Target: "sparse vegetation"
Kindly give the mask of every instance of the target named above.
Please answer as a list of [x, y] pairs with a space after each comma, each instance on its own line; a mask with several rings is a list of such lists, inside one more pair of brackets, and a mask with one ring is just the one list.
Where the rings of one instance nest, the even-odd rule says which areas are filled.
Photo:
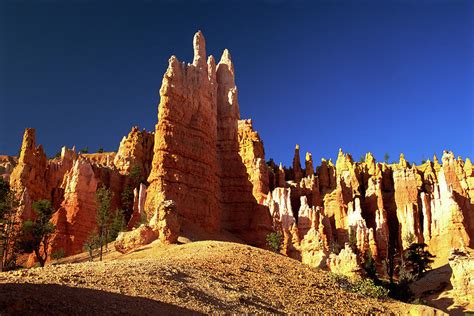
[[283, 240], [283, 236], [281, 232], [273, 232], [269, 234], [268, 234], [266, 239], [268, 247], [274, 252], [278, 253], [281, 249], [282, 244]]
[[142, 174], [142, 170], [140, 166], [139, 165], [135, 165], [130, 169], [129, 176], [129, 177], [132, 181], [133, 187], [137, 187], [140, 183], [144, 181]]
[[122, 190], [121, 199], [122, 207], [127, 210], [130, 210], [133, 205], [133, 200], [134, 196], [132, 187], [130, 185], [126, 185], [123, 191]]
[[343, 275], [338, 274], [330, 273], [331, 282], [335, 285], [345, 290], [360, 294], [361, 295], [374, 298], [381, 299], [387, 298], [390, 291], [382, 286], [376, 285], [373, 280], [369, 279], [360, 279], [352, 281], [347, 277]]
[[358, 254], [357, 242], [356, 229], [351, 226], [349, 229], [348, 241], [349, 245], [354, 253], [357, 254]]
[[406, 264], [402, 256], [402, 260], [398, 268], [398, 283], [392, 283], [390, 286], [390, 297], [406, 302], [410, 300], [414, 296], [410, 289], [410, 283], [415, 280], [413, 276], [406, 268]]
[[369, 249], [367, 256], [363, 265], [363, 267], [367, 275], [370, 279], [375, 280], [377, 279], [377, 272], [376, 263], [373, 257], [371, 250]]
[[61, 248], [56, 251], [52, 253], [51, 254], [51, 258], [55, 260], [60, 259], [65, 257], [65, 250], [62, 248]]
[[89, 150], [87, 146], [83, 148], [79, 151], [79, 153], [84, 154], [89, 153]]
[[97, 190], [96, 195], [96, 200], [98, 205], [97, 216], [98, 233], [100, 250], [100, 260], [102, 261], [103, 254], [103, 250], [104, 244], [107, 247], [109, 235], [109, 228], [111, 221], [110, 204], [113, 194], [110, 190], [104, 186], [103, 186]]
[[99, 153], [103, 153], [104, 152], [104, 148], [101, 146], [100, 146], [97, 151]]
[[433, 262], [431, 258], [435, 257], [428, 251], [424, 249], [428, 246], [424, 243], [412, 243], [409, 247], [405, 252], [405, 257], [407, 264], [411, 269], [412, 274], [419, 278], [424, 274], [424, 272], [428, 270]]
[[149, 221], [148, 222], [147, 214], [144, 212], [143, 211], [140, 215], [140, 221], [134, 226], [138, 227], [143, 224], [147, 224]]
[[388, 153], [385, 153], [383, 158], [385, 163], [389, 164], [387, 163], [389, 163], [389, 159], [390, 157]]
[[124, 213], [121, 209], [116, 209], [115, 213], [113, 215], [112, 220], [110, 225], [109, 236], [109, 242], [114, 241], [117, 237], [120, 232], [124, 230], [126, 225], [125, 222]]
[[329, 248], [330, 252], [331, 252], [337, 255], [339, 254], [341, 250], [341, 246], [336, 242], [333, 240], [331, 240], [329, 246]]
[[15, 226], [16, 225], [15, 216], [18, 206], [18, 202], [14, 194], [11, 190], [8, 182], [1, 177], [0, 178], [0, 271], [8, 270], [16, 266], [17, 247], [17, 243], [14, 242], [16, 233]]
[[372, 279], [362, 279], [354, 284], [352, 290], [354, 292], [363, 295], [363, 296], [381, 299], [387, 298], [390, 291], [382, 286], [380, 286], [376, 285]]
[[20, 247], [22, 251], [29, 253], [33, 251], [41, 267], [43, 267], [48, 257], [49, 240], [51, 235], [55, 230], [55, 226], [50, 221], [53, 214], [53, 209], [49, 200], [40, 200], [33, 203], [32, 207], [35, 213], [35, 219], [25, 221], [22, 226], [22, 232], [20, 240]]
[[95, 233], [95, 231], [91, 233], [86, 241], [83, 246], [84, 250], [87, 251], [87, 252], [89, 256], [89, 261], [93, 261], [94, 255], [94, 250], [98, 248], [100, 243], [99, 240], [99, 238], [96, 231]]

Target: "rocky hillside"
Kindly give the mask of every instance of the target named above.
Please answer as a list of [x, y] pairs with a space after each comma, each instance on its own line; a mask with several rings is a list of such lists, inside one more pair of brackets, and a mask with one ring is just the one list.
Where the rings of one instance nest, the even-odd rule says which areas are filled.
[[422, 312], [431, 315], [441, 313], [428, 307], [404, 304], [389, 300], [383, 301], [364, 297], [344, 290], [334, 283], [327, 272], [313, 268], [286, 257], [245, 245], [227, 242], [204, 241], [178, 245], [161, 245], [157, 241], [125, 256], [114, 252], [107, 255], [104, 262], [69, 263], [0, 274], [0, 311], [1, 315], [18, 314], [31, 315], [54, 314], [68, 314], [72, 315], [87, 314], [129, 314], [133, 315], [154, 314], [180, 315], [217, 312], [238, 313], [304, 313], [317, 314], [349, 313], [364, 314], [375, 313], [418, 314]]

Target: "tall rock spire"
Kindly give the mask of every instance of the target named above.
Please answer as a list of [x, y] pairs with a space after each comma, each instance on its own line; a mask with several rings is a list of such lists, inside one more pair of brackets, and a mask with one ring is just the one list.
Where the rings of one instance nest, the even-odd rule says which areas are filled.
[[193, 42], [194, 54], [193, 65], [196, 66], [205, 66], [206, 64], [206, 45], [204, 36], [201, 31], [198, 31], [194, 36]]
[[298, 144], [297, 145], [296, 143], [294, 156], [293, 161], [293, 162], [294, 181], [298, 182], [302, 179], [303, 175], [303, 174], [300, 161], [300, 148]]
[[305, 174], [306, 176], [310, 176], [314, 174], [314, 169], [312, 155], [310, 152], [307, 152], [305, 158]]
[[170, 64], [163, 78], [160, 94], [160, 101], [158, 119], [155, 133], [154, 152], [151, 170], [148, 180], [150, 184], [147, 193], [145, 208], [148, 218], [152, 216], [160, 203], [166, 200], [173, 200], [176, 204], [178, 214], [194, 223], [208, 230], [216, 231], [220, 229], [220, 222], [221, 210], [219, 206], [218, 196], [217, 157], [216, 149], [217, 133], [217, 85], [214, 74], [215, 67], [213, 58], [209, 58], [209, 66], [206, 62], [205, 41], [201, 32], [197, 32], [193, 39], [194, 57], [193, 64], [188, 66], [179, 62], [174, 56], [170, 58]]
[[266, 236], [271, 231], [271, 217], [257, 203], [252, 193], [252, 183], [248, 180], [247, 170], [239, 154], [238, 125], [239, 111], [233, 66], [229, 52], [225, 50], [219, 63], [216, 67], [214, 58], [210, 56], [206, 64], [205, 40], [201, 32], [197, 32], [193, 39], [194, 57], [192, 66], [177, 62], [176, 58], [172, 57], [167, 71], [164, 76], [160, 93], [159, 117], [155, 132], [154, 153], [151, 171], [147, 181], [151, 184], [147, 190], [145, 211], [149, 217], [163, 200], [174, 200], [179, 216], [207, 231], [218, 231], [225, 229], [254, 245], [264, 245]]
[[[217, 110], [219, 118], [226, 120], [227, 118], [239, 120], [240, 116], [239, 106], [237, 96], [237, 88], [235, 84], [234, 72], [234, 68], [229, 51], [225, 49], [217, 66], [216, 80], [218, 84], [217, 99], [218, 110]], [[232, 124], [237, 128], [236, 123]]]

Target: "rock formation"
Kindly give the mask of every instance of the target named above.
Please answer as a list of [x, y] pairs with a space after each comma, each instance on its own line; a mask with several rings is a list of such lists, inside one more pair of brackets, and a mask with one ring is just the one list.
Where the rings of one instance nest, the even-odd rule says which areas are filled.
[[140, 131], [137, 127], [133, 127], [129, 134], [121, 140], [116, 156], [113, 161], [113, 163], [118, 170], [123, 174], [129, 174], [133, 167], [140, 169], [141, 177], [146, 178], [151, 170], [151, 164], [153, 157], [154, 134], [144, 130]]
[[326, 264], [330, 271], [334, 273], [339, 274], [345, 275], [351, 277], [356, 277], [361, 269], [358, 263], [357, 256], [353, 251], [347, 242], [344, 247], [337, 256], [333, 252], [327, 260]]
[[36, 146], [36, 134], [35, 129], [27, 128], [24, 134], [21, 148], [18, 163], [13, 170], [10, 176], [10, 185], [12, 189], [16, 194], [20, 202], [20, 217], [23, 219], [29, 219], [33, 216], [31, 206], [32, 202], [42, 199], [49, 198], [48, 186], [45, 180], [45, 176], [47, 164], [47, 160], [42, 146]]
[[295, 182], [299, 182], [302, 179], [303, 175], [303, 171], [301, 167], [300, 158], [300, 149], [298, 143], [295, 147], [295, 151], [293, 161], [293, 168], [294, 180]]
[[122, 253], [126, 253], [152, 242], [158, 238], [162, 244], [169, 244], [176, 243], [178, 239], [180, 231], [180, 225], [175, 205], [173, 201], [168, 200], [161, 203], [160, 204], [148, 224], [142, 224], [137, 228], [132, 228], [131, 231], [119, 233], [114, 244], [116, 250]]
[[82, 153], [80, 154], [81, 156], [92, 164], [104, 167], [112, 168], [114, 166], [115, 152], [105, 152], [103, 153]]
[[180, 230], [180, 222], [179, 224], [176, 208], [176, 206], [173, 201], [168, 200], [163, 202], [159, 205], [157, 210], [151, 220], [149, 224], [152, 229], [156, 232], [158, 236], [160, 241], [165, 244], [169, 244], [176, 243], [179, 236]]
[[238, 120], [238, 127], [239, 152], [246, 169], [249, 179], [252, 184], [253, 188], [252, 192], [256, 200], [260, 203], [262, 203], [269, 191], [269, 183], [270, 181], [268, 172], [268, 168], [265, 162], [265, 156], [263, 144], [258, 132], [254, 131], [252, 124], [252, 120]]
[[222, 211], [219, 205], [219, 185], [217, 155], [217, 96], [216, 65], [212, 55], [206, 64], [205, 39], [199, 31], [194, 38], [194, 60], [192, 64], [186, 65], [180, 62], [173, 55], [169, 60], [169, 66], [163, 78], [162, 86], [160, 90], [160, 101], [158, 117], [155, 134], [154, 153], [151, 172], [148, 178], [149, 185], [145, 209], [146, 213], [151, 217], [161, 202], [167, 200], [173, 200], [180, 215], [203, 227], [213, 231], [219, 230], [221, 226], [221, 215]]
[[122, 232], [118, 235], [116, 240], [114, 244], [115, 249], [122, 253], [126, 253], [148, 244], [157, 239], [157, 233], [149, 226], [144, 223], [137, 228], [127, 232]]
[[[424, 242], [440, 262], [447, 259], [452, 248], [457, 248], [462, 243], [472, 246], [472, 202], [473, 174], [471, 161], [456, 160], [451, 152], [443, 153], [442, 165], [428, 161], [419, 166], [409, 164], [401, 154], [399, 162], [392, 165], [377, 163], [371, 152], [367, 154], [364, 162], [354, 162], [351, 157], [340, 150], [335, 167], [330, 161], [323, 159], [321, 165], [317, 167], [315, 176], [310, 172], [298, 180], [298, 158], [299, 148], [297, 148], [293, 164], [293, 174], [288, 175], [289, 181], [275, 181], [277, 187], [269, 193], [264, 203], [268, 207], [277, 230], [286, 232], [285, 242], [293, 242], [292, 245], [285, 244], [285, 249], [293, 249], [292, 257], [301, 257], [303, 261], [311, 265], [322, 267], [326, 265], [330, 270], [339, 271], [340, 262], [346, 260], [351, 267], [361, 263], [370, 255], [380, 262], [388, 257], [389, 252], [399, 252], [413, 242]], [[348, 242], [357, 252], [350, 256], [344, 255], [345, 260], [337, 259], [338, 250]], [[306, 170], [311, 170], [311, 156], [306, 154]], [[297, 228], [299, 240], [293, 238], [294, 224]], [[285, 170], [281, 165], [278, 170], [274, 165], [270, 171]], [[324, 219], [325, 225], [318, 224], [317, 218]]]
[[250, 231], [261, 232], [271, 223], [266, 211], [258, 205], [252, 193], [253, 188], [239, 152], [238, 130], [239, 110], [237, 98], [237, 91], [234, 80], [234, 70], [229, 52], [225, 50], [217, 67], [211, 55], [206, 62], [205, 39], [200, 31], [194, 38], [194, 59], [192, 64], [185, 65], [172, 56], [169, 61], [169, 67], [165, 74], [160, 92], [161, 99], [159, 107], [158, 122], [155, 133], [154, 153], [151, 172], [148, 178], [149, 185], [145, 210], [151, 216], [163, 200], [174, 200], [179, 215], [209, 231], [229, 230], [250, 243], [263, 244], [262, 236], [252, 235]]
[[474, 259], [469, 252], [468, 253], [465, 249], [461, 250], [457, 249], [450, 254], [449, 261], [449, 265], [452, 271], [450, 282], [452, 286], [451, 295], [453, 295], [456, 302], [457, 303], [473, 304], [474, 300]]
[[18, 161], [17, 157], [12, 156], [0, 155], [0, 177], [2, 177], [5, 181], [9, 182], [10, 175], [12, 172], [15, 166], [17, 165]]
[[137, 224], [143, 221], [144, 220], [146, 220], [146, 216], [144, 208], [146, 199], [147, 192], [147, 188], [142, 182], [139, 186], [139, 189], [135, 189], [134, 191], [134, 195], [133, 212], [127, 226], [129, 230], [130, 230], [138, 225]]
[[92, 168], [91, 164], [84, 159], [76, 159], [71, 170], [66, 174], [63, 185], [64, 189], [64, 200], [59, 209], [53, 216], [52, 221], [56, 226], [56, 230], [51, 240], [51, 253], [61, 249], [68, 255], [82, 252], [84, 243], [92, 232], [97, 228], [96, 218], [97, 210], [95, 195], [98, 186], [98, 182]]

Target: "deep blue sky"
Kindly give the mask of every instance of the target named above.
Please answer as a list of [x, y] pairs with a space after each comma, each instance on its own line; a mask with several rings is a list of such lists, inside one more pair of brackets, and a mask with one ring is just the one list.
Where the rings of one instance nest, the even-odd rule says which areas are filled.
[[17, 154], [24, 127], [37, 128], [37, 142], [43, 144], [48, 155], [53, 155], [64, 145], [95, 150], [101, 145], [107, 150], [116, 150], [120, 140], [134, 124], [152, 131], [157, 121], [157, 107], [161, 82], [170, 54], [188, 62], [192, 62], [192, 37], [196, 30], [202, 30], [207, 40], [208, 53], [219, 59], [224, 48], [229, 48], [235, 64], [241, 114], [242, 118], [251, 118], [264, 141], [267, 157], [290, 164], [295, 143], [300, 143], [302, 151], [311, 151], [315, 159], [336, 157], [338, 148], [351, 153], [357, 161], [366, 151], [372, 151], [380, 161], [386, 152], [395, 160], [402, 151], [409, 161], [419, 161], [450, 148], [456, 155], [474, 157], [474, 0], [405, 0], [243, 1], [54, 1], [50, 0], [22, 1], [0, 0], [0, 154]]

